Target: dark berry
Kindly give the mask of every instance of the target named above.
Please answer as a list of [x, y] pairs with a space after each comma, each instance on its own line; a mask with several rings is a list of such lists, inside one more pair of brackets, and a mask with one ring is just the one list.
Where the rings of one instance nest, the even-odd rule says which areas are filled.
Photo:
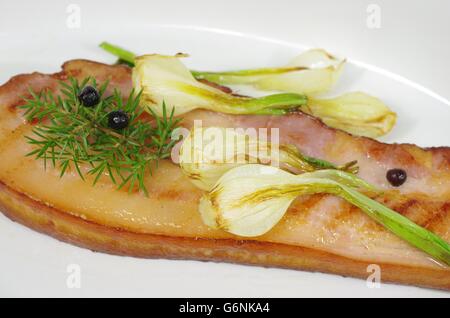
[[108, 114], [108, 126], [113, 129], [118, 130], [122, 129], [128, 126], [129, 121], [129, 117], [127, 113], [122, 110], [116, 110], [118, 111], [113, 111]]
[[88, 107], [92, 107], [98, 104], [100, 100], [100, 96], [98, 92], [94, 87], [90, 86], [85, 86], [81, 91], [78, 96], [79, 102], [84, 106]]
[[405, 170], [395, 168], [397, 169], [391, 169], [387, 171], [386, 177], [389, 182], [392, 186], [398, 187], [402, 185], [406, 181], [407, 177], [407, 174]]

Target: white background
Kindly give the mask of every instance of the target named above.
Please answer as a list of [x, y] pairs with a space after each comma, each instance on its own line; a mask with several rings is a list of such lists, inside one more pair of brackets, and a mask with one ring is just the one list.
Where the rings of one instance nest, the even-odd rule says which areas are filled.
[[[386, 141], [413, 142], [422, 145], [450, 145], [450, 134], [446, 124], [450, 118], [449, 98], [450, 68], [450, 1], [323, 1], [235, 1], [124, 1], [20, 1], [0, 0], [0, 81], [4, 82], [14, 74], [38, 70], [50, 72], [58, 70], [62, 62], [70, 58], [84, 57], [112, 62], [112, 58], [95, 47], [102, 40], [112, 40], [136, 50], [167, 51], [172, 54], [175, 49], [192, 53], [194, 64], [204, 68], [254, 67], [283, 60], [287, 56], [299, 51], [295, 46], [322, 47], [341, 56], [349, 57], [352, 62], [342, 80], [352, 87], [367, 89], [388, 102], [399, 115], [398, 127], [387, 137]], [[430, 296], [448, 296], [448, 293], [416, 288], [383, 284], [381, 289], [367, 289], [365, 281], [329, 275], [295, 271], [189, 261], [144, 260], [105, 255], [67, 245], [13, 223], [0, 215], [0, 296], [166, 296], [187, 297], [215, 296], [228, 297], [277, 296], [281, 297], [314, 296]], [[82, 285], [80, 289], [69, 289], [66, 285], [68, 264], [80, 264], [82, 271]], [[81, 29], [68, 29], [66, 9], [71, 2], [81, 7]], [[381, 10], [381, 28], [373, 29], [367, 28], [368, 4], [378, 4]], [[166, 28], [161, 25], [182, 26]]]

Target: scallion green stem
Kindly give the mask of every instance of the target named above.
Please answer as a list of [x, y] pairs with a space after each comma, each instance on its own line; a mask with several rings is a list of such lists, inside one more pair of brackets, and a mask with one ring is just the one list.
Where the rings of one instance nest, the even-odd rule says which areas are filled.
[[130, 65], [134, 65], [134, 60], [136, 56], [134, 53], [124, 49], [120, 47], [107, 42], [102, 42], [99, 46], [106, 51], [118, 57], [119, 59], [124, 61], [130, 64]]
[[384, 205], [359, 192], [359, 190], [373, 192], [375, 189], [357, 176], [336, 170], [320, 170], [315, 172], [307, 173], [296, 176], [301, 182], [302, 187], [308, 185], [308, 191], [299, 190], [298, 194], [330, 193], [341, 197], [350, 203], [358, 207], [370, 217], [400, 238], [426, 253], [435, 259], [442, 262], [447, 265], [450, 265], [450, 244], [438, 236]]
[[280, 94], [275, 94], [257, 98], [252, 98], [244, 101], [238, 105], [243, 107], [243, 113], [252, 114], [285, 114], [295, 109], [299, 109], [299, 106], [306, 105], [307, 101], [307, 96], [293, 93], [282, 93]]
[[273, 75], [298, 71], [305, 68], [297, 67], [272, 67], [267, 68], [262, 68], [239, 70], [235, 71], [215, 72], [191, 71], [191, 72], [196, 79], [203, 79], [220, 84], [224, 85], [231, 84], [248, 84], [249, 82], [248, 77], [253, 77], [257, 78], [261, 76]]
[[305, 95], [293, 93], [283, 93], [254, 98], [245, 97], [241, 97], [230, 95], [218, 94], [209, 90], [193, 85], [181, 82], [175, 87], [179, 90], [190, 95], [202, 97], [211, 101], [209, 109], [223, 113], [236, 114], [247, 114], [270, 115], [282, 115], [300, 109], [302, 106], [307, 104], [307, 96]]
[[[276, 68], [262, 68], [243, 70], [236, 71], [218, 72], [213, 72], [191, 71], [192, 75], [197, 79], [205, 79], [217, 83], [227, 84], [232, 83], [236, 83], [240, 81], [236, 78], [248, 76], [268, 75], [272, 74], [276, 74], [294, 71], [298, 71], [300, 69], [297, 67], [280, 67]], [[99, 46], [106, 51], [117, 57], [121, 60], [132, 66], [134, 65], [134, 61], [136, 54], [121, 47], [107, 42], [102, 42]]]
[[404, 240], [433, 257], [435, 259], [441, 261], [447, 265], [450, 265], [450, 245], [440, 237], [413, 222], [409, 219], [396, 212], [374, 200], [369, 198], [357, 191], [341, 184], [342, 191], [340, 195], [348, 201], [358, 207], [376, 221]]

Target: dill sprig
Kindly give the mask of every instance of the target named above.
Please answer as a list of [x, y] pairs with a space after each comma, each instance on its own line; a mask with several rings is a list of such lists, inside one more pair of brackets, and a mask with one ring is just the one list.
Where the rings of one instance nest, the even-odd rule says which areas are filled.
[[[140, 116], [144, 110], [139, 104], [141, 92], [132, 91], [127, 99], [123, 99], [119, 91], [115, 89], [112, 95], [104, 97], [108, 85], [108, 81], [98, 87], [96, 80], [88, 77], [81, 82], [71, 77], [68, 82], [60, 82], [60, 93], [54, 94], [49, 90], [44, 90], [38, 93], [30, 90], [31, 98], [24, 98], [25, 103], [22, 107], [25, 111], [25, 116], [28, 121], [38, 121], [31, 136], [26, 136], [29, 144], [33, 145], [33, 150], [26, 155], [44, 160], [44, 167], [51, 163], [53, 167], [59, 167], [61, 177], [73, 167], [84, 181], [86, 175], [94, 175], [93, 184], [97, 183], [102, 176], [107, 175], [113, 183], [117, 185], [119, 189], [127, 187], [130, 192], [137, 187], [147, 195], [148, 193], [144, 183], [145, 176], [151, 173], [157, 166], [159, 160], [169, 157], [172, 148], [178, 140], [171, 140], [172, 133], [179, 123], [179, 119], [175, 119], [172, 111], [169, 115], [163, 102], [163, 115], [161, 119], [148, 109], [154, 120], [143, 120]], [[78, 95], [85, 85], [91, 85], [99, 91], [100, 101], [95, 107], [85, 107], [79, 102]], [[115, 130], [108, 127], [108, 113], [116, 110], [123, 110], [129, 117], [129, 125], [121, 130]]]

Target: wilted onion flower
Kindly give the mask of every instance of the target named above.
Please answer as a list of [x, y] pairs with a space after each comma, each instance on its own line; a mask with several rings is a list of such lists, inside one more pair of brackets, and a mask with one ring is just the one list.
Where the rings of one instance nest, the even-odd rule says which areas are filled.
[[268, 140], [264, 137], [258, 136], [255, 130], [240, 131], [233, 128], [209, 127], [207, 128], [194, 128], [185, 139], [180, 149], [179, 163], [183, 171], [198, 188], [205, 190], [209, 190], [225, 172], [235, 167], [250, 163], [256, 163], [277, 166], [294, 173], [310, 172], [321, 169], [339, 169], [351, 172], [357, 172], [356, 162], [354, 161], [341, 166], [337, 166], [327, 161], [309, 157], [301, 154], [295, 146], [282, 144]]

